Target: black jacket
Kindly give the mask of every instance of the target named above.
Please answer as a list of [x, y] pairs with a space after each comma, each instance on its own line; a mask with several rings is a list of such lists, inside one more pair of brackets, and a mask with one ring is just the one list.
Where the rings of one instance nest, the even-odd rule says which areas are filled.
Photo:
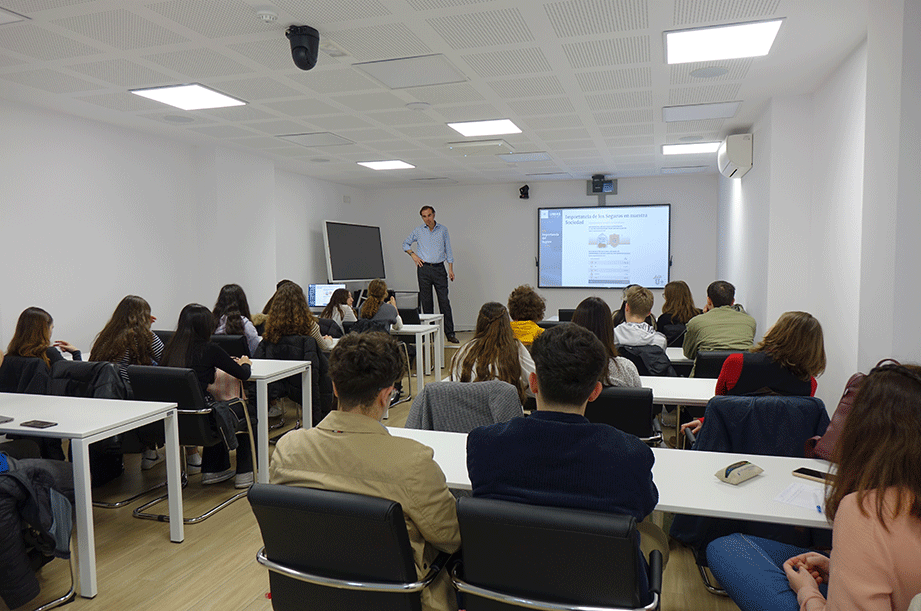
[[[318, 423], [331, 411], [332, 401], [332, 384], [328, 374], [328, 359], [320, 349], [315, 339], [309, 336], [285, 336], [277, 343], [272, 343], [263, 338], [252, 358], [259, 359], [299, 360], [311, 362], [312, 401], [311, 412], [314, 426]], [[270, 401], [285, 396], [299, 404], [302, 399], [301, 375], [295, 375], [269, 385], [269, 395]], [[247, 392], [253, 405], [255, 405], [255, 383], [247, 385]]]
[[51, 531], [53, 520], [51, 493], [52, 488], [62, 494], [73, 504], [73, 472], [70, 464], [62, 461], [39, 459], [17, 460], [9, 458], [10, 472], [0, 474], [0, 596], [10, 609], [20, 607], [37, 596], [40, 591], [39, 583], [30, 565], [26, 542], [23, 534], [22, 523], [26, 522], [39, 533], [37, 541], [39, 552], [47, 556], [69, 557], [66, 542], [69, 538], [69, 531], [63, 534], [63, 546], [52, 537]]

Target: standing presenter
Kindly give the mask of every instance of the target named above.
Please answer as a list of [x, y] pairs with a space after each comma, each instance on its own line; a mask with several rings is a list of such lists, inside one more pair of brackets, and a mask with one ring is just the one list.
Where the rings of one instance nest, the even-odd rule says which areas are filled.
[[[438, 299], [439, 308], [444, 317], [444, 328], [447, 341], [453, 343], [460, 343], [455, 335], [452, 312], [448, 294], [448, 280], [454, 281], [453, 264], [453, 257], [448, 230], [444, 225], [436, 223], [434, 207], [424, 205], [419, 212], [424, 223], [415, 228], [403, 243], [403, 249], [413, 260], [417, 267], [417, 275], [423, 313], [434, 313], [432, 290], [433, 286]], [[413, 251], [412, 246], [415, 241], [419, 253]], [[447, 262], [447, 271], [444, 269]]]

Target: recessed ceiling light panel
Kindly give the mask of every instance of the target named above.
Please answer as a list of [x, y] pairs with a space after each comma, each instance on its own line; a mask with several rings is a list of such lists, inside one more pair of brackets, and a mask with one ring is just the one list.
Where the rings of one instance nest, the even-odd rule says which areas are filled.
[[706, 142], [704, 143], [682, 144], [674, 144], [662, 145], [662, 155], [696, 154], [715, 153], [718, 149], [721, 143], [719, 142]]
[[769, 53], [783, 20], [763, 21], [675, 31], [665, 33], [667, 64], [676, 64], [763, 56]]
[[520, 133], [523, 131], [508, 119], [500, 119], [498, 120], [472, 121], [468, 122], [448, 123], [447, 125], [464, 136], [467, 137], [474, 137]]
[[189, 84], [183, 85], [130, 90], [133, 94], [160, 102], [186, 111], [229, 107], [246, 105], [244, 101], [231, 97], [199, 84]]
[[718, 103], [663, 107], [663, 120], [666, 122], [673, 122], [703, 120], [723, 118], [730, 118], [734, 116], [741, 104], [740, 100], [732, 102], [722, 102]]
[[387, 161], [358, 162], [359, 165], [375, 170], [386, 170], [409, 169], [416, 168], [414, 166], [399, 160], [389, 160]]

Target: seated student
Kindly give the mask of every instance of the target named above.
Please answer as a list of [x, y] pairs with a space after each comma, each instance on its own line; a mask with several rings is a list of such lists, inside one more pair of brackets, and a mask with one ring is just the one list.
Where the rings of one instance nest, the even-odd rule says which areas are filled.
[[470, 382], [496, 379], [510, 383], [518, 390], [522, 405], [527, 397], [528, 377], [534, 370], [534, 362], [529, 352], [519, 340], [515, 339], [510, 326], [508, 312], [502, 304], [495, 302], [488, 302], [482, 306], [479, 312], [473, 338], [458, 350], [452, 360], [449, 377], [450, 381]]
[[62, 351], [70, 353], [73, 359], [78, 361], [82, 360], [81, 352], [70, 343], [62, 340], [50, 341], [54, 324], [51, 315], [43, 309], [36, 307], [29, 307], [21, 313], [7, 350], [7, 356], [30, 357], [40, 358], [49, 368], [54, 363], [63, 359]]
[[663, 295], [664, 301], [661, 313], [656, 322], [656, 329], [665, 335], [669, 346], [681, 345], [688, 321], [695, 316], [700, 315], [703, 311], [695, 306], [692, 293], [686, 282], [679, 280], [670, 282], [665, 285]]
[[[162, 359], [162, 366], [190, 368], [194, 370], [207, 403], [215, 402], [206, 389], [215, 381], [215, 371], [219, 369], [240, 380], [248, 380], [251, 374], [250, 359], [244, 356], [237, 358], [230, 357], [222, 347], [210, 341], [214, 324], [213, 315], [209, 309], [199, 304], [187, 304], [180, 313], [176, 332], [165, 347]], [[253, 465], [249, 435], [238, 435], [237, 462], [236, 469], [230, 466], [228, 448], [222, 444], [204, 448], [201, 467], [203, 485], [215, 484], [235, 477], [235, 488], [245, 488], [253, 483]]]
[[[318, 323], [310, 311], [305, 294], [299, 285], [290, 281], [280, 287], [273, 298], [263, 338], [252, 357], [259, 359], [299, 360], [312, 362], [311, 381], [314, 385], [312, 396], [313, 405], [301, 407], [312, 415], [313, 423], [319, 422], [328, 410], [331, 403], [331, 390], [322, 388], [322, 381], [326, 379], [327, 360], [323, 352], [331, 343], [331, 338], [320, 336]], [[297, 403], [302, 401], [301, 376], [295, 376], [269, 385], [269, 417], [281, 416], [283, 409], [278, 399], [286, 396]], [[323, 397], [324, 389], [327, 396]]]
[[590, 297], [583, 300], [577, 307], [573, 315], [572, 322], [591, 331], [602, 343], [608, 356], [608, 365], [601, 380], [604, 386], [638, 387], [642, 386], [637, 369], [634, 363], [623, 357], [618, 356], [617, 348], [613, 340], [613, 329], [611, 312], [608, 305], [603, 299], [596, 297]]
[[[122, 299], [116, 307], [110, 319], [94, 340], [90, 354], [91, 361], [116, 363], [122, 378], [128, 382], [127, 368], [131, 365], [156, 365], [161, 359], [164, 347], [160, 338], [151, 331], [151, 324], [157, 320], [152, 314], [149, 303], [140, 296], [128, 295]], [[156, 450], [156, 444], [150, 443], [143, 453], [141, 463], [142, 470], [148, 470], [163, 459]], [[189, 473], [196, 473], [200, 471], [201, 458], [196, 449], [188, 448], [187, 461]]]
[[[273, 296], [269, 298], [261, 312], [255, 313], [252, 318], [252, 321], [256, 328], [257, 332], [261, 334], [264, 330], [274, 297], [274, 293]], [[285, 284], [292, 283], [292, 281], [287, 279], [281, 279], [276, 285], [276, 291]]]
[[322, 312], [320, 318], [333, 320], [344, 331], [344, 322], [356, 322], [358, 320], [352, 307], [353, 299], [351, 292], [344, 288], [339, 288], [334, 291], [330, 298], [329, 302]]
[[525, 345], [529, 345], [545, 330], [536, 324], [544, 318], [545, 310], [545, 299], [541, 296], [529, 285], [521, 285], [514, 289], [508, 297], [508, 311], [512, 320], [511, 325], [515, 337]]
[[261, 339], [254, 325], [251, 321], [251, 316], [246, 296], [242, 288], [236, 284], [229, 284], [222, 287], [212, 312], [217, 326], [213, 334], [222, 335], [245, 335], [250, 356], [254, 353]]
[[667, 341], [664, 335], [656, 331], [655, 327], [644, 321], [650, 314], [654, 299], [651, 291], [643, 287], [633, 287], [627, 294], [627, 298], [625, 302], [625, 321], [614, 328], [614, 340], [616, 344], [631, 346], [656, 345], [664, 350], [667, 346]]
[[[620, 307], [613, 315], [613, 325], [615, 328], [621, 324], [626, 320], [625, 315], [626, 305], [628, 295], [636, 288], [640, 286], [636, 284], [630, 284], [624, 288], [622, 295], [623, 299]], [[657, 322], [655, 317], [650, 313], [644, 321], [655, 330], [657, 327]]]
[[[758, 395], [815, 396], [817, 385], [815, 377], [824, 372], [826, 361], [822, 328], [818, 320], [806, 312], [792, 311], [784, 313], [751, 352], [731, 354], [724, 362], [716, 386], [715, 395]], [[682, 430], [689, 427], [695, 435], [699, 430], [703, 419], [699, 418], [683, 425]]]
[[916, 438], [921, 427], [921, 366], [890, 363], [875, 367], [862, 383], [834, 453], [838, 471], [826, 491], [825, 514], [834, 527], [831, 556], [753, 536], [735, 534], [712, 541], [706, 550], [710, 569], [742, 611], [767, 609], [781, 611], [839, 609], [908, 610], [911, 599], [921, 591], [921, 468], [921, 446]]
[[[453, 552], [459, 547], [460, 539], [454, 498], [448, 490], [444, 474], [433, 459], [433, 450], [414, 440], [392, 436], [380, 422], [388, 408], [395, 381], [402, 377], [404, 368], [398, 343], [386, 334], [379, 332], [346, 334], [339, 342], [330, 355], [330, 376], [340, 405], [313, 428], [290, 431], [279, 440], [270, 464], [270, 481], [274, 483], [356, 493], [389, 499], [401, 503], [419, 579], [423, 577], [439, 551]], [[446, 570], [422, 594], [422, 608], [426, 611], [445, 611], [457, 609], [456, 599]]]
[[380, 279], [370, 281], [368, 288], [368, 297], [362, 306], [360, 314], [361, 318], [382, 323], [386, 332], [391, 329], [398, 330], [404, 325], [397, 309], [395, 295], [387, 299], [388, 291], [386, 282]]
[[707, 287], [707, 303], [702, 314], [694, 317], [687, 322], [687, 328], [683, 344], [683, 352], [686, 358], [695, 359], [698, 351], [733, 350], [750, 350], [756, 331], [756, 321], [744, 311], [741, 305], [734, 304], [735, 287], [727, 281], [715, 281]]
[[[467, 465], [473, 496], [540, 505], [582, 509], [630, 515], [640, 522], [652, 512], [658, 501], [658, 492], [652, 478], [653, 451], [636, 437], [607, 425], [590, 423], [583, 415], [588, 402], [597, 398], [603, 388], [599, 381], [609, 361], [604, 345], [587, 329], [571, 323], [565, 323], [547, 330], [535, 340], [531, 350], [537, 370], [529, 376], [530, 386], [536, 397], [537, 410], [528, 417], [473, 429], [467, 437]], [[653, 549], [659, 549], [667, 560], [668, 544], [663, 531], [644, 521], [640, 527], [644, 557]]]

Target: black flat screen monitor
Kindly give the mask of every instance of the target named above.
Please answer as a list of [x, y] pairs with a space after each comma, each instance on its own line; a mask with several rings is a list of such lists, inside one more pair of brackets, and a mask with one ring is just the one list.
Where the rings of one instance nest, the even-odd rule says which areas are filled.
[[670, 204], [572, 208], [540, 208], [538, 222], [539, 288], [623, 288], [633, 283], [649, 288], [662, 288], [669, 280], [670, 246]]
[[324, 241], [327, 258], [328, 283], [336, 283], [350, 281], [367, 281], [385, 277], [384, 263], [380, 227], [331, 221], [324, 221]]

